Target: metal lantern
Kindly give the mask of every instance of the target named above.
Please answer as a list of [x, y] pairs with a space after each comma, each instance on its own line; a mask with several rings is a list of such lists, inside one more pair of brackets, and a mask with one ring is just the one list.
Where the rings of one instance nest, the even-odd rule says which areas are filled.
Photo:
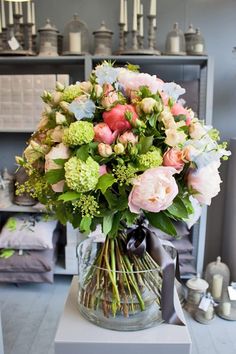
[[113, 32], [106, 27], [104, 22], [103, 20], [99, 29], [93, 32], [95, 45], [94, 54], [97, 55], [111, 55], [112, 51], [111, 46], [112, 48], [112, 38]]
[[[32, 197], [31, 197], [29, 193], [23, 192], [25, 193], [23, 193], [19, 195], [15, 194], [14, 197], [13, 202], [18, 205], [29, 206], [35, 205], [37, 202], [37, 200]], [[23, 184], [28, 180], [28, 176], [24, 168], [24, 167], [21, 166], [16, 172], [14, 178], [15, 176], [15, 181], [18, 185], [22, 185]]]
[[187, 54], [191, 54], [192, 50], [192, 39], [195, 35], [196, 34], [196, 30], [194, 29], [192, 24], [190, 24], [188, 30], [184, 33], [186, 46], [186, 52]]
[[221, 257], [217, 257], [216, 261], [212, 262], [207, 265], [204, 278], [209, 284], [209, 290], [211, 293], [215, 301], [219, 301], [227, 295], [227, 288], [229, 284], [230, 280], [230, 271], [227, 265], [222, 262], [221, 261]]
[[209, 285], [204, 279], [201, 279], [199, 273], [197, 276], [192, 278], [188, 280], [186, 284], [187, 288], [187, 297], [185, 307], [187, 311], [191, 313], [196, 311], [197, 307], [199, 304], [202, 297], [203, 296], [204, 296]]
[[165, 50], [167, 55], [184, 55], [186, 54], [185, 43], [185, 38], [183, 33], [182, 30], [179, 29], [179, 27], [178, 23], [175, 23], [173, 27], [173, 30], [168, 33], [166, 41], [166, 50]]
[[77, 14], [74, 14], [73, 19], [66, 25], [63, 36], [64, 37], [63, 48], [63, 54], [66, 55], [81, 55], [85, 54], [89, 52], [89, 34], [88, 29], [86, 24], [80, 20]]
[[195, 34], [192, 35], [190, 40], [189, 43], [189, 50], [188, 54], [195, 55], [204, 55], [205, 53], [205, 41], [199, 29], [200, 28], [197, 28]]
[[53, 26], [51, 24], [49, 19], [47, 19], [46, 24], [45, 26], [38, 30], [39, 34], [39, 56], [58, 56], [58, 35], [59, 31]]

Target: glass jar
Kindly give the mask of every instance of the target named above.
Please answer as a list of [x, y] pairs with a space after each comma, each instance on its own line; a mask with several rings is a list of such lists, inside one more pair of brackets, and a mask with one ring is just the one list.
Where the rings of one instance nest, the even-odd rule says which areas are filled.
[[186, 284], [187, 288], [187, 297], [185, 307], [187, 311], [191, 313], [196, 311], [202, 297], [203, 296], [204, 296], [209, 285], [204, 279], [201, 279], [199, 273], [197, 276], [192, 278], [188, 280]]
[[94, 52], [95, 55], [111, 55], [112, 51], [112, 38], [113, 32], [106, 27], [104, 22], [103, 20], [100, 27], [98, 30], [93, 32], [94, 38], [95, 47]]
[[188, 54], [193, 55], [205, 55], [205, 41], [201, 33], [199, 28], [197, 28], [195, 34], [192, 35], [190, 40], [189, 43], [189, 49]]
[[185, 38], [183, 33], [182, 30], [179, 29], [179, 27], [178, 23], [175, 23], [173, 26], [173, 30], [168, 33], [166, 41], [165, 51], [167, 55], [184, 55], [186, 54], [185, 43]]
[[58, 35], [59, 31], [53, 26], [51, 24], [49, 19], [47, 19], [46, 24], [45, 26], [38, 30], [39, 34], [39, 56], [58, 56]]
[[190, 24], [188, 30], [184, 33], [186, 46], [186, 52], [187, 54], [191, 54], [193, 50], [192, 45], [192, 39], [195, 35], [196, 34], [196, 30], [194, 29], [192, 24]]
[[[160, 288], [162, 284], [160, 273], [160, 267], [155, 268], [144, 271], [139, 271], [131, 267], [129, 272], [121, 270], [120, 256], [117, 252], [115, 260], [117, 268], [113, 271], [108, 267], [106, 267], [102, 256], [104, 248], [108, 247], [107, 243], [92, 242], [89, 238], [81, 243], [78, 248], [79, 270], [78, 307], [81, 314], [88, 320], [102, 327], [115, 330], [130, 331], [148, 328], [162, 322], [160, 307]], [[129, 258], [125, 258], [125, 262], [129, 262]], [[118, 285], [113, 287], [114, 282]]]
[[73, 19], [69, 21], [65, 28], [63, 35], [64, 40], [63, 41], [63, 55], [82, 55], [88, 53], [89, 53], [89, 34], [87, 26], [83, 21], [79, 20], [78, 14], [74, 14]]

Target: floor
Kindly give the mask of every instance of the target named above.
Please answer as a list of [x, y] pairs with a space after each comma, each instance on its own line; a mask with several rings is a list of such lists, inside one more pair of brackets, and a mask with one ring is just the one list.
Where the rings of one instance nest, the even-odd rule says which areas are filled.
[[[55, 281], [53, 285], [45, 284], [25, 284], [18, 287], [12, 284], [0, 284], [0, 309], [2, 317], [3, 337], [5, 352], [4, 354], [54, 354], [54, 338], [57, 326], [70, 284], [71, 278], [67, 276], [56, 276]], [[193, 345], [191, 354], [236, 354], [236, 321], [226, 321], [217, 317], [208, 325], [203, 325], [195, 321], [186, 313], [186, 317]]]

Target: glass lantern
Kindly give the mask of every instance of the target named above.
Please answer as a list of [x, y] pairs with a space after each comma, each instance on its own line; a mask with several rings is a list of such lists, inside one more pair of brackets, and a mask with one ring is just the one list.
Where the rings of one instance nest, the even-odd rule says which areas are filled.
[[195, 312], [199, 304], [201, 299], [205, 294], [207, 289], [208, 289], [209, 285], [204, 279], [201, 279], [199, 273], [197, 276], [192, 278], [188, 280], [186, 284], [187, 288], [187, 297], [185, 307], [187, 311], [191, 313]]
[[112, 38], [113, 32], [106, 27], [104, 22], [103, 20], [99, 29], [93, 32], [94, 38], [95, 47], [94, 52], [95, 55], [111, 55], [112, 49], [111, 50], [112, 44]]
[[186, 51], [187, 54], [191, 54], [192, 50], [193, 52], [192, 45], [192, 39], [195, 35], [196, 34], [196, 30], [194, 29], [192, 24], [190, 24], [188, 30], [185, 32], [184, 37], [185, 35]]
[[173, 30], [168, 33], [166, 41], [166, 54], [169, 55], [184, 55], [186, 54], [185, 43], [185, 38], [183, 33], [182, 30], [179, 29], [179, 27], [178, 23], [175, 23], [173, 27]]
[[221, 261], [221, 257], [217, 257], [216, 261], [212, 262], [207, 265], [204, 278], [209, 284], [209, 290], [211, 293], [215, 301], [220, 301], [227, 296], [227, 288], [229, 284], [230, 280], [230, 272], [228, 266], [222, 262]]
[[208, 324], [214, 319], [215, 313], [214, 305], [214, 301], [210, 293], [209, 293], [205, 295], [205, 298], [210, 302], [206, 310], [205, 311], [202, 309], [198, 307], [194, 313], [194, 316], [195, 320], [203, 324]]
[[204, 55], [205, 53], [205, 41], [199, 29], [200, 28], [197, 28], [195, 34], [194, 33], [191, 37], [191, 39], [189, 42], [189, 50], [188, 54], [195, 55]]
[[66, 25], [63, 36], [64, 37], [63, 50], [63, 55], [81, 55], [85, 54], [89, 52], [89, 34], [88, 29], [86, 24], [80, 20], [77, 14], [74, 14], [73, 19]]
[[47, 19], [46, 24], [45, 26], [38, 30], [39, 34], [39, 56], [58, 56], [58, 35], [59, 31], [53, 26], [51, 24], [49, 19]]

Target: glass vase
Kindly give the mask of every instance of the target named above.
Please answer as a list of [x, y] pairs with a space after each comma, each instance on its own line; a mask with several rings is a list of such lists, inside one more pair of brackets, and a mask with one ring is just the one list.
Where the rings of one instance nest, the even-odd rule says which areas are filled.
[[158, 324], [162, 321], [160, 306], [162, 280], [160, 267], [156, 264], [147, 252], [141, 257], [133, 255], [128, 255], [122, 240], [112, 240], [107, 238], [105, 242], [93, 242], [89, 239], [82, 242], [78, 248], [79, 270], [78, 303], [79, 310], [83, 317], [97, 325], [108, 329], [124, 331], [133, 331], [151, 327]]

